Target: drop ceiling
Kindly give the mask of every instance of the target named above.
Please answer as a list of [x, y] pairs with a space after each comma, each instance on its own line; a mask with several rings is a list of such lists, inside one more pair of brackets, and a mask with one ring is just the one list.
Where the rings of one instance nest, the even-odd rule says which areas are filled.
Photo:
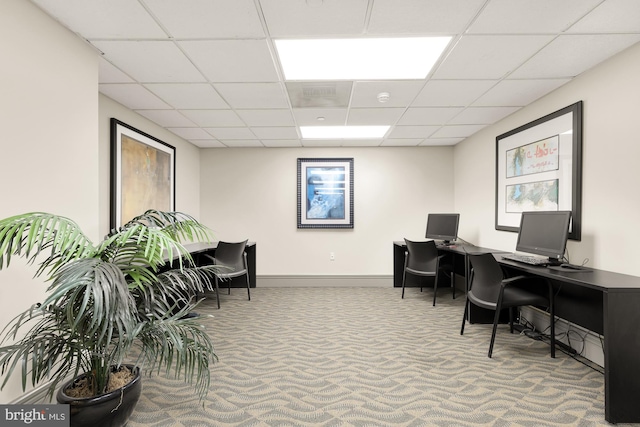
[[[417, 146], [454, 145], [561, 86], [597, 64], [640, 41], [640, 0], [64, 0], [32, 0], [36, 5], [93, 46], [100, 53], [99, 84], [100, 92], [197, 146], [205, 148], [246, 147], [367, 146]], [[405, 37], [410, 36], [452, 36], [452, 40], [426, 79], [379, 81], [285, 81], [274, 44], [277, 39], [298, 38]], [[384, 138], [369, 140], [302, 140], [299, 127], [321, 125], [391, 125]], [[388, 102], [378, 102], [379, 93], [389, 93]]]

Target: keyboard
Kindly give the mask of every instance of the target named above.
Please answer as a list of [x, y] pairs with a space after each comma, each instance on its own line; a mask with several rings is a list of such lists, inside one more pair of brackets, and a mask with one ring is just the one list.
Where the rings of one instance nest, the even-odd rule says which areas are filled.
[[548, 265], [549, 263], [548, 259], [531, 256], [515, 254], [509, 254], [501, 256], [504, 259], [514, 261], [531, 265], [544, 266]]

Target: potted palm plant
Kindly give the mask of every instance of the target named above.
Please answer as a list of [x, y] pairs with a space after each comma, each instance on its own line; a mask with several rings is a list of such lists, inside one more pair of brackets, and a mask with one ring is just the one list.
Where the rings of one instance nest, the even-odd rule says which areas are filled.
[[[28, 213], [0, 220], [0, 269], [8, 267], [12, 257], [22, 257], [39, 266], [34, 276], [47, 278], [48, 285], [46, 298], [15, 317], [2, 331], [0, 338], [0, 369], [5, 378], [0, 387], [5, 386], [10, 375], [21, 375], [23, 390], [28, 382], [34, 385], [50, 380], [48, 391], [51, 397], [59, 387], [58, 401], [71, 404], [71, 424], [80, 426], [85, 419], [92, 425], [122, 425], [130, 415], [140, 394], [140, 370], [171, 373], [194, 386], [201, 399], [205, 398], [210, 382], [210, 365], [217, 360], [211, 339], [202, 326], [203, 317], [187, 316], [197, 304], [192, 295], [210, 288], [215, 273], [220, 267], [211, 266], [197, 267], [182, 242], [211, 240], [212, 232], [192, 217], [181, 213], [150, 210], [111, 232], [99, 244], [94, 244], [71, 219], [47, 213]], [[106, 408], [109, 415], [95, 414], [94, 403]], [[125, 392], [132, 393], [133, 405], [126, 404]], [[118, 386], [118, 377], [126, 377]]]

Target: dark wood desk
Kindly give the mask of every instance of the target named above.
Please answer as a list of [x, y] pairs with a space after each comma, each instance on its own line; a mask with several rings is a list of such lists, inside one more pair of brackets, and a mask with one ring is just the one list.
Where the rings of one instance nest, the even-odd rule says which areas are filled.
[[577, 324], [604, 336], [605, 404], [605, 419], [611, 423], [640, 422], [640, 406], [637, 401], [640, 394], [640, 329], [640, 277], [594, 269], [583, 272], [564, 272], [554, 268], [532, 266], [502, 259], [496, 255], [503, 268], [514, 273], [534, 275], [547, 278], [552, 284], [555, 290], [555, 312], [557, 316]]
[[[207, 243], [189, 243], [184, 245], [194, 259], [195, 265], [204, 265], [209, 264], [212, 262], [203, 255], [215, 256], [215, 251], [217, 247], [217, 242]], [[252, 288], [256, 287], [256, 242], [248, 242], [245, 249], [247, 255], [248, 273], [249, 273], [250, 285]], [[246, 288], [246, 283], [243, 277], [231, 278], [230, 286], [235, 288], [239, 287]], [[226, 281], [224, 285], [226, 287]]]
[[[550, 281], [555, 291], [555, 313], [557, 317], [562, 318], [602, 335], [604, 340], [605, 420], [612, 423], [640, 423], [640, 406], [637, 401], [640, 394], [640, 312], [640, 277], [593, 269], [586, 271], [563, 271], [557, 268], [533, 266], [503, 259], [500, 254], [505, 252], [465, 245], [438, 249], [455, 254], [457, 270], [464, 272], [464, 278], [468, 277], [467, 253], [491, 252], [509, 275], [523, 274], [544, 277]], [[398, 271], [401, 286], [404, 255], [403, 242], [394, 242], [394, 286], [396, 286]], [[464, 265], [464, 269], [458, 268], [461, 261]], [[399, 269], [395, 262], [401, 262]]]

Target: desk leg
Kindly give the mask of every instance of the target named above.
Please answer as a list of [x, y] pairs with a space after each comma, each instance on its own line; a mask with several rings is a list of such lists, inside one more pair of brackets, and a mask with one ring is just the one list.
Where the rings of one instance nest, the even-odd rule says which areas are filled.
[[638, 360], [640, 353], [640, 310], [640, 293], [637, 289], [628, 291], [610, 292], [604, 294], [604, 338], [605, 346], [604, 350], [605, 362], [605, 419], [612, 423], [635, 423], [640, 422], [640, 406], [637, 401], [640, 394], [640, 364]]

